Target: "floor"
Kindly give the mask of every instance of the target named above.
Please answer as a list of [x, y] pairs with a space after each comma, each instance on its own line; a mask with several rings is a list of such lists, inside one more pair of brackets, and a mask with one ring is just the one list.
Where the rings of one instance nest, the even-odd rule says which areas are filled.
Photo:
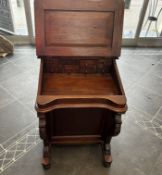
[[122, 129], [120, 135], [112, 139], [112, 148], [113, 162], [111, 168], [107, 169], [102, 166], [101, 161], [101, 150], [99, 145], [77, 146], [55, 146], [53, 150], [52, 162], [52, 166], [50, 170], [44, 171], [40, 163], [42, 154], [42, 142], [39, 137], [38, 132], [38, 122], [34, 108], [35, 98], [36, 94], [39, 68], [39, 61], [35, 55], [35, 47], [16, 47], [14, 56], [10, 56], [6, 58], [0, 58], [0, 174], [5, 175], [26, 175], [30, 174], [35, 175], [48, 175], [52, 174], [61, 175], [112, 175], [160, 175], [162, 171], [162, 50], [158, 49], [148, 49], [122, 48], [122, 57], [118, 60], [118, 64], [128, 101], [128, 112], [123, 117]]

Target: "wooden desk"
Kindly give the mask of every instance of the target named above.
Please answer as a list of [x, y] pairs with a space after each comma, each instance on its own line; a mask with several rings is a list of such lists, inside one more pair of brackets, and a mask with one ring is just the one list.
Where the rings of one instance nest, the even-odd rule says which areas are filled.
[[35, 0], [36, 41], [37, 56], [41, 59], [38, 93], [36, 101], [36, 109], [38, 114], [39, 120], [40, 136], [44, 141], [43, 159], [42, 163], [45, 168], [49, 168], [50, 164], [50, 153], [52, 144], [78, 144], [101, 143], [103, 152], [103, 162], [104, 166], [109, 167], [112, 161], [110, 145], [111, 137], [119, 134], [121, 125], [121, 114], [125, 113], [127, 109], [125, 94], [122, 85], [116, 63], [116, 59], [120, 56], [124, 5], [123, 0], [97, 0], [99, 1], [89, 0], [76, 1], [70, 0]]

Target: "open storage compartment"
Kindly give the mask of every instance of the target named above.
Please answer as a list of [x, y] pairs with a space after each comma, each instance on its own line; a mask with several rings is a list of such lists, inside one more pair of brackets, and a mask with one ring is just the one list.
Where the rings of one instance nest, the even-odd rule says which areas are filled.
[[113, 77], [113, 75], [111, 73], [102, 75], [103, 74], [72, 74], [68, 75], [64, 74], [59, 74], [45, 73], [43, 77], [43, 81], [45, 82], [42, 87], [42, 95], [121, 95], [120, 89], [119, 88], [117, 84], [115, 84]]
[[[91, 73], [88, 73], [88, 67], [87, 69], [87, 73], [82, 73], [80, 72], [78, 73], [74, 71], [69, 73], [64, 73], [60, 71], [56, 72], [55, 68], [54, 70], [48, 69], [50, 63], [46, 62], [46, 60], [43, 62], [45, 62], [43, 68], [42, 82], [43, 82], [41, 90], [41, 95], [122, 95], [122, 91], [119, 84], [118, 80], [116, 79], [117, 75], [117, 70], [114, 64], [110, 63], [113, 64], [104, 71], [95, 73], [94, 74], [93, 67]], [[62, 64], [62, 69], [66, 68]], [[67, 66], [72, 66], [68, 64]]]
[[[72, 61], [67, 61], [66, 58], [62, 59], [62, 65], [58, 60], [53, 58], [49, 58], [49, 60], [47, 59], [42, 60], [41, 67], [40, 79], [38, 97], [38, 106], [42, 107], [46, 107], [55, 106], [61, 105], [65, 107], [70, 107], [75, 106], [77, 107], [82, 104], [89, 104], [89, 108], [93, 104], [104, 104], [104, 105], [108, 104], [108, 109], [114, 109], [118, 110], [117, 107], [122, 108], [120, 109], [125, 110], [126, 106], [126, 100], [124, 92], [120, 78], [116, 62], [113, 58], [107, 58], [109, 59], [104, 58], [103, 60], [99, 58], [90, 60], [81, 60], [80, 63], [85, 62], [86, 68], [84, 71], [80, 68], [80, 64], [76, 64], [79, 68], [74, 68], [73, 70], [74, 65], [73, 58]], [[102, 67], [101, 70], [97, 67], [93, 67], [99, 59]], [[55, 69], [52, 67], [53, 63], [56, 67], [58, 63], [60, 65]], [[70, 68], [68, 73], [63, 72], [68, 68], [66, 67]]]

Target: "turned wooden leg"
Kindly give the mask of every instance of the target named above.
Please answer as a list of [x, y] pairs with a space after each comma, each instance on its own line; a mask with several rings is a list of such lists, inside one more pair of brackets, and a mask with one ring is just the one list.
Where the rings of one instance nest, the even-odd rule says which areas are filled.
[[115, 114], [114, 118], [115, 116], [114, 120], [115, 122], [113, 123], [115, 123], [113, 136], [116, 136], [120, 133], [122, 121], [121, 118], [121, 114], [117, 114], [119, 113]]
[[50, 159], [51, 157], [50, 158], [51, 153], [51, 149], [50, 145], [46, 145], [44, 142], [43, 154], [42, 163], [43, 168], [45, 169], [49, 169], [51, 165]]
[[46, 127], [47, 129], [47, 123], [46, 118], [44, 114], [38, 113], [39, 121], [39, 130], [41, 139], [43, 139], [43, 152], [42, 165], [44, 168], [45, 169], [49, 169], [50, 167], [50, 160], [51, 150], [51, 146], [48, 139], [47, 131]]
[[104, 167], [110, 167], [111, 163], [112, 163], [111, 148], [110, 141], [111, 143], [111, 137], [107, 137], [104, 142], [103, 147], [103, 163]]
[[111, 150], [111, 146], [110, 144], [112, 136], [117, 136], [120, 132], [122, 122], [121, 119], [121, 114], [117, 113], [115, 113], [113, 117], [114, 117], [113, 120], [114, 118], [114, 122], [113, 133], [112, 131], [111, 136], [104, 136], [105, 140], [104, 138], [103, 151], [103, 165], [106, 167], [110, 167], [110, 166], [112, 162]]

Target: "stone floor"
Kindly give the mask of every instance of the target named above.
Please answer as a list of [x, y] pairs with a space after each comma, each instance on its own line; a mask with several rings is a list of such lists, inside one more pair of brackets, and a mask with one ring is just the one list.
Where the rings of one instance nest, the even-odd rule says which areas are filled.
[[38, 121], [34, 109], [34, 105], [37, 88], [38, 75], [39, 69], [39, 60], [35, 57], [35, 47], [16, 47], [14, 56], [4, 58], [0, 58], [0, 174], [5, 175], [48, 175], [52, 174], [61, 175], [90, 175], [88, 174], [98, 175], [161, 175], [162, 169], [162, 51], [159, 49], [144, 49], [122, 48], [122, 57], [118, 60], [118, 64], [128, 101], [129, 110], [123, 117], [123, 122], [121, 134], [112, 140], [112, 152], [114, 160], [110, 169], [104, 168], [101, 163], [101, 150], [99, 145], [77, 146], [55, 146], [53, 150], [52, 162], [52, 166], [50, 170], [44, 171], [40, 163], [42, 154], [42, 144], [38, 134]]

